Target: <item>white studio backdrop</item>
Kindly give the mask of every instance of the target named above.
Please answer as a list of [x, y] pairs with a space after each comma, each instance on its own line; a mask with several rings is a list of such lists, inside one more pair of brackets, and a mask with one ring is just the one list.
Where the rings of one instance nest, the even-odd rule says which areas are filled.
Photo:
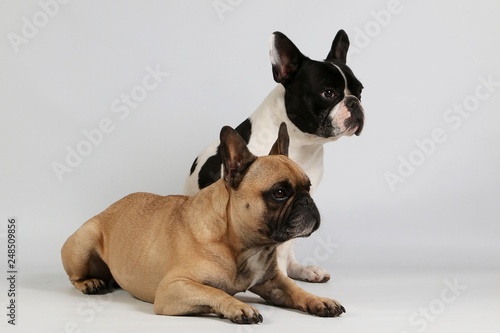
[[0, 242], [5, 243], [7, 218], [18, 217], [19, 260], [21, 267], [60, 266], [59, 250], [66, 238], [85, 221], [130, 192], [145, 191], [163, 194], [179, 194], [194, 157], [217, 136], [222, 125], [236, 126], [253, 112], [274, 85], [268, 55], [268, 37], [275, 30], [283, 31], [309, 58], [325, 59], [336, 31], [344, 28], [352, 40], [347, 62], [364, 85], [363, 101], [367, 119], [363, 135], [328, 144], [325, 150], [325, 175], [315, 197], [323, 218], [322, 228], [310, 238], [298, 241], [296, 252], [301, 261], [325, 266], [464, 267], [498, 267], [500, 263], [500, 130], [500, 26], [498, 1], [412, 1], [408, 0], [340, 1], [78, 1], [46, 0], [21, 2], [10, 0], [0, 4], [0, 105], [1, 111], [0, 134]]

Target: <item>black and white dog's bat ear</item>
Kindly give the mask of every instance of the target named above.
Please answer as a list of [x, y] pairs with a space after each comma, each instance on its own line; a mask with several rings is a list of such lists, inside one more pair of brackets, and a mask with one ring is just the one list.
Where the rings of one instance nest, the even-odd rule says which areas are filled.
[[284, 155], [288, 157], [289, 145], [289, 137], [287, 127], [285, 122], [282, 122], [279, 128], [278, 137], [271, 150], [269, 154], [270, 155]]
[[347, 33], [343, 30], [339, 30], [334, 39], [332, 43], [331, 49], [327, 56], [326, 60], [336, 60], [344, 64], [346, 64], [347, 53], [350, 45], [349, 39]]
[[232, 128], [228, 126], [224, 126], [220, 133], [220, 142], [219, 151], [223, 165], [223, 178], [231, 187], [236, 189], [241, 182], [248, 168], [257, 158], [250, 152], [244, 139]]
[[274, 80], [279, 83], [284, 84], [290, 82], [302, 61], [306, 58], [292, 42], [291, 40], [286, 37], [283, 33], [277, 31], [272, 34], [269, 41], [270, 45], [270, 49], [269, 53]]

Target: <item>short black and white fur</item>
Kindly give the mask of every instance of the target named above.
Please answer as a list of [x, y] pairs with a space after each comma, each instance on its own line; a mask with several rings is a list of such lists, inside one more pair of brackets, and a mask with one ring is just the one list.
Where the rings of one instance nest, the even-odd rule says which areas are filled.
[[[304, 56], [294, 44], [283, 34], [279, 32], [273, 33], [270, 38], [270, 57], [274, 80], [279, 84], [270, 93], [254, 113], [239, 125], [236, 129], [247, 143], [251, 152], [256, 155], [267, 155], [277, 137], [280, 124], [284, 121], [288, 128], [290, 138], [289, 157], [303, 168], [310, 179], [313, 190], [318, 186], [323, 174], [323, 144], [334, 141], [343, 136], [360, 135], [364, 124], [364, 112], [360, 102], [363, 86], [346, 64], [346, 58], [349, 46], [348, 35], [341, 29], [334, 39], [329, 53], [324, 61], [316, 61]], [[219, 140], [209, 146], [195, 159], [185, 184], [184, 194], [191, 195], [214, 182], [221, 177], [221, 158], [219, 154]], [[315, 266], [302, 266], [296, 260], [293, 251], [293, 244], [290, 240], [278, 249], [278, 259], [280, 268], [292, 278], [312, 282], [324, 282], [329, 280], [330, 276], [323, 268]]]

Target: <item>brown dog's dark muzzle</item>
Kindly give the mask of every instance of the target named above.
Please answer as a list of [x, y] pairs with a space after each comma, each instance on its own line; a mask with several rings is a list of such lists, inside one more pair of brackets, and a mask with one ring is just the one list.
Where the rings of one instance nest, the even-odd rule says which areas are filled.
[[288, 206], [282, 219], [273, 233], [273, 239], [278, 242], [284, 242], [294, 238], [303, 237], [307, 237], [320, 227], [320, 214], [313, 200], [308, 192], [302, 192], [297, 194], [292, 203]]

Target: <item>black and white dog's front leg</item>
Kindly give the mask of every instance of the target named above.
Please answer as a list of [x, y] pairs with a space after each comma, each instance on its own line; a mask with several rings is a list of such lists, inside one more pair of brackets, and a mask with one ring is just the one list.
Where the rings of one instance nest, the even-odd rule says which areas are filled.
[[330, 278], [330, 274], [324, 269], [318, 266], [312, 265], [308, 266], [304, 266], [299, 263], [296, 259], [293, 250], [294, 240], [290, 240], [280, 245], [277, 250], [278, 262], [279, 267], [281, 271], [286, 273], [290, 278], [303, 281], [310, 282], [320, 283], [321, 282], [327, 282]]

